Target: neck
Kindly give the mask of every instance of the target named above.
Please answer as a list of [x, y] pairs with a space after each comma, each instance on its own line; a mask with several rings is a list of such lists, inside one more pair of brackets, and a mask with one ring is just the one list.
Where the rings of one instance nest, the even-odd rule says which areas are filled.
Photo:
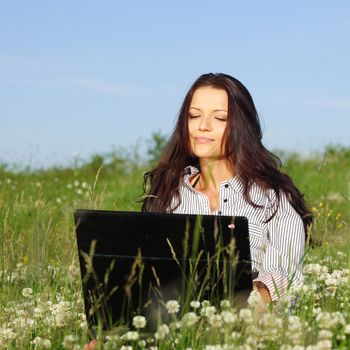
[[200, 159], [200, 165], [201, 173], [199, 181], [200, 188], [203, 190], [215, 190], [217, 191], [222, 181], [227, 180], [231, 178], [235, 175], [234, 171], [229, 163], [226, 159], [216, 160]]

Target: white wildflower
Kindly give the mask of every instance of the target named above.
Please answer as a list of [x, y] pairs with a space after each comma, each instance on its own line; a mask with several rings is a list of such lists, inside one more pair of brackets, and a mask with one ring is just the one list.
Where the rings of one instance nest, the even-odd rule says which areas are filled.
[[169, 329], [173, 331], [175, 331], [181, 328], [181, 322], [175, 321], [177, 322], [171, 322], [169, 325]]
[[350, 276], [350, 269], [343, 269], [342, 271], [342, 275], [345, 276], [343, 277]]
[[193, 312], [189, 312], [185, 314], [182, 319], [182, 322], [184, 326], [189, 327], [193, 326], [198, 321], [199, 317]]
[[12, 328], [0, 328], [0, 339], [9, 340], [14, 339], [18, 336], [17, 335], [13, 330]]
[[221, 315], [213, 315], [209, 317], [209, 322], [213, 328], [220, 328], [222, 326], [223, 322]]
[[220, 307], [223, 308], [229, 308], [230, 306], [230, 301], [228, 300], [222, 300], [220, 303]]
[[31, 342], [32, 344], [36, 346], [40, 346], [41, 344], [42, 338], [38, 336], [34, 338]]
[[159, 326], [157, 332], [155, 334], [155, 339], [160, 340], [164, 339], [169, 332], [169, 327], [167, 325], [163, 324], [164, 325]]
[[246, 322], [249, 323], [252, 321], [252, 311], [250, 309], [244, 308], [242, 309], [241, 309], [239, 313], [239, 317]]
[[82, 193], [82, 189], [78, 188], [78, 190], [77, 188], [75, 192], [77, 193], [75, 194], [81, 195]]
[[332, 341], [330, 340], [320, 340], [316, 345], [316, 349], [319, 350], [331, 350], [332, 348]]
[[127, 346], [123, 345], [120, 349], [121, 350], [133, 350], [132, 346]]
[[144, 328], [146, 325], [146, 318], [143, 316], [135, 316], [133, 319], [133, 324], [135, 328]]
[[291, 284], [290, 290], [289, 290], [292, 295], [294, 295], [298, 294], [302, 291], [303, 285], [303, 281], [298, 281], [300, 282], [297, 282], [292, 285]]
[[223, 321], [228, 324], [233, 324], [235, 323], [237, 319], [236, 315], [231, 312], [232, 311], [225, 311], [227, 310], [223, 311], [222, 310], [221, 314]]
[[62, 343], [64, 347], [69, 348], [70, 348], [75, 344], [77, 343], [79, 339], [78, 340], [78, 336], [74, 335], [66, 335], [64, 338], [63, 343]]
[[322, 328], [328, 329], [333, 327], [334, 323], [334, 321], [330, 313], [326, 312], [322, 312], [316, 316], [316, 320], [319, 324], [319, 327]]
[[241, 334], [239, 332], [235, 331], [234, 330], [231, 334], [232, 339], [237, 340], [240, 338]]
[[328, 271], [328, 270], [327, 266], [318, 264], [308, 264], [304, 266], [303, 272], [306, 276], [308, 274], [319, 275], [322, 273], [327, 273]]
[[322, 309], [319, 307], [317, 307], [313, 309], [313, 313], [315, 316], [320, 314], [321, 312], [322, 314]]
[[180, 308], [180, 306], [178, 302], [179, 301], [173, 300], [171, 300], [166, 303], [166, 307], [167, 309], [169, 314], [174, 314], [178, 312]]
[[200, 312], [202, 316], [208, 317], [208, 318], [212, 316], [216, 313], [216, 308], [213, 306], [205, 306], [207, 307], [203, 307]]
[[146, 346], [147, 345], [145, 340], [140, 340], [138, 343], [138, 344], [141, 348], [145, 348]]
[[72, 315], [71, 310], [71, 306], [70, 302], [62, 300], [57, 304], [52, 305], [51, 310], [52, 308], [52, 313], [56, 323], [56, 326], [61, 327], [65, 326], [68, 321]]
[[331, 331], [327, 330], [321, 330], [318, 335], [318, 338], [321, 339], [331, 339], [333, 335], [333, 333]]
[[27, 298], [31, 296], [33, 292], [34, 291], [30, 288], [24, 288], [22, 291], [22, 295]]
[[344, 341], [346, 338], [347, 337], [343, 334], [338, 334], [336, 337], [337, 340]]
[[203, 308], [207, 307], [211, 305], [209, 301], [207, 300], [203, 300], [201, 304]]
[[324, 281], [330, 278], [332, 276], [328, 273], [321, 273], [318, 277], [318, 278], [320, 281]]
[[255, 349], [257, 348], [258, 340], [257, 341], [256, 337], [250, 336], [248, 336], [246, 340], [246, 342], [249, 346], [250, 345], [251, 348]]
[[[118, 349], [117, 342], [109, 340], [108, 340], [104, 343], [103, 348], [103, 350], [111, 350]], [[81, 347], [78, 349], [81, 350]]]
[[277, 332], [282, 328], [283, 324], [283, 323], [282, 319], [273, 314], [269, 313], [264, 313], [261, 318], [260, 321], [261, 325], [262, 325], [267, 329], [269, 329], [269, 331], [271, 334], [275, 334]]
[[195, 309], [198, 309], [200, 306], [201, 305], [199, 301], [191, 301], [190, 306]]
[[345, 317], [343, 313], [338, 311], [335, 311], [337, 312], [332, 313], [332, 315], [335, 319], [338, 325], [340, 325], [345, 326], [346, 324]]
[[125, 334], [125, 338], [128, 340], [138, 340], [139, 338], [139, 333], [135, 331], [129, 331]]
[[263, 306], [266, 304], [258, 291], [254, 289], [255, 290], [252, 290], [247, 300], [248, 305], [252, 307]]
[[222, 349], [221, 345], [205, 345], [207, 346], [203, 349], [206, 350], [222, 350]]
[[338, 281], [335, 277], [334, 279], [333, 276], [331, 276], [325, 280], [325, 284], [328, 286], [336, 286], [338, 285]]
[[48, 339], [44, 339], [40, 337], [37, 336], [30, 342], [34, 345], [35, 349], [38, 348], [50, 349], [51, 347], [51, 341]]
[[347, 324], [344, 329], [344, 333], [349, 335], [350, 333], [350, 324]]
[[39, 306], [34, 307], [33, 312], [34, 313], [33, 317], [37, 319], [37, 318], [41, 318], [43, 316], [44, 312], [44, 310], [42, 306], [41, 305], [37, 305]]

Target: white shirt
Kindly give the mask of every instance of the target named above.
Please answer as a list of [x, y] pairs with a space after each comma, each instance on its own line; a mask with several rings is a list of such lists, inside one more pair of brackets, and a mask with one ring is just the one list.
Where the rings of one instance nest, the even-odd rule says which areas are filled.
[[[220, 206], [218, 210], [210, 212], [209, 197], [192, 187], [189, 181], [189, 177], [199, 172], [197, 168], [193, 166], [186, 167], [187, 173], [179, 183], [179, 190], [181, 203], [172, 213], [235, 216], [246, 216], [248, 220], [252, 266], [253, 271], [258, 271], [258, 277], [253, 281], [262, 281], [268, 288], [272, 300], [278, 300], [278, 295], [283, 295], [289, 283], [294, 284], [303, 279], [302, 272], [302, 261], [304, 253], [305, 239], [305, 233], [302, 219], [289, 202], [284, 192], [280, 191], [280, 202], [276, 215], [267, 223], [263, 223], [275, 210], [274, 204], [277, 198], [273, 190], [265, 191], [256, 184], [252, 186], [249, 193], [253, 203], [265, 206], [261, 208], [255, 208], [245, 201], [243, 194], [243, 184], [238, 177], [234, 177], [220, 184]], [[172, 199], [171, 208], [175, 206], [175, 198]]]

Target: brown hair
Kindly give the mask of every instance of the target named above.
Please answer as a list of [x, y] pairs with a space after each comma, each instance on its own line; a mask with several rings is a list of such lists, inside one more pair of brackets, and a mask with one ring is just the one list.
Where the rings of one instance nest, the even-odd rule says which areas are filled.
[[[241, 82], [229, 75], [221, 73], [202, 74], [192, 85], [186, 95], [179, 112], [179, 116], [176, 125], [157, 166], [152, 170], [144, 174], [143, 191], [144, 197], [141, 211], [164, 212], [174, 210], [180, 204], [179, 189], [179, 181], [184, 175], [185, 167], [189, 165], [199, 166], [199, 160], [192, 154], [189, 143], [188, 123], [190, 103], [195, 90], [200, 87], [211, 87], [225, 90], [228, 96], [228, 120], [223, 140], [224, 144], [225, 155], [244, 185], [244, 199], [255, 208], [262, 207], [254, 203], [249, 196], [250, 187], [255, 183], [265, 189], [273, 189], [276, 195], [277, 203], [276, 209], [267, 222], [271, 220], [276, 213], [280, 198], [280, 190], [285, 193], [290, 203], [303, 220], [305, 231], [312, 222], [312, 215], [304, 200], [304, 195], [297, 189], [288, 175], [279, 170], [282, 164], [281, 160], [265, 148], [261, 142], [262, 134], [259, 118], [252, 98], [249, 92]], [[169, 208], [173, 197], [178, 201], [175, 208]]]

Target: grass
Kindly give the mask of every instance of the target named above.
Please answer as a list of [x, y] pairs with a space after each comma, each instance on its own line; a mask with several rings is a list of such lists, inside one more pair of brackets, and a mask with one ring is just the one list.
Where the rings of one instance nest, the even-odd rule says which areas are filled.
[[[17, 349], [51, 348], [56, 349], [79, 349], [87, 339], [87, 333], [81, 294], [81, 285], [74, 231], [73, 208], [94, 208], [116, 210], [139, 211], [141, 204], [136, 200], [140, 196], [143, 175], [148, 165], [137, 158], [111, 152], [108, 157], [95, 155], [91, 161], [66, 168], [54, 168], [38, 171], [23, 170], [14, 172], [4, 166], [0, 167], [0, 307], [0, 348]], [[156, 346], [160, 349], [178, 348], [207, 349], [235, 348], [243, 348], [292, 349], [297, 346], [304, 348], [349, 348], [350, 318], [349, 302], [350, 294], [349, 278], [350, 218], [350, 149], [330, 146], [321, 153], [305, 159], [296, 154], [283, 154], [283, 170], [290, 175], [313, 209], [315, 220], [312, 230], [313, 238], [320, 244], [309, 249], [305, 265], [305, 286], [299, 291], [300, 295], [291, 315], [287, 300], [283, 301], [278, 311], [259, 313], [249, 306], [243, 314], [227, 306], [213, 311], [206, 302], [183, 319], [180, 311], [171, 315], [172, 322], [159, 331], [158, 335], [150, 339], [143, 339], [142, 329], [134, 329], [138, 335], [111, 336], [104, 347], [118, 349], [125, 345], [135, 348], [148, 348]], [[192, 316], [193, 326], [184, 326], [190, 322]]]

